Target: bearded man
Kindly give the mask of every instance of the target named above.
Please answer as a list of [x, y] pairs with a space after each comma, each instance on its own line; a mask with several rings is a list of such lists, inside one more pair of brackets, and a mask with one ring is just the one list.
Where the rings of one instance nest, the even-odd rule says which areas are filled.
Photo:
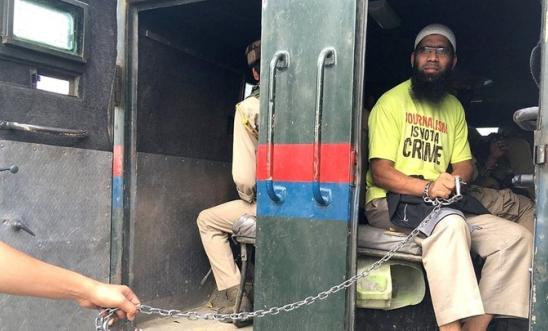
[[[369, 155], [370, 167], [367, 174], [366, 214], [370, 224], [377, 227], [408, 232], [420, 223], [426, 214], [410, 212], [415, 207], [398, 201], [396, 206], [391, 206], [391, 196], [410, 197], [419, 201], [418, 206], [429, 204], [422, 201], [449, 197], [455, 193], [456, 175], [465, 181], [471, 180], [473, 170], [472, 157], [467, 139], [467, 126], [462, 105], [448, 90], [448, 79], [457, 62], [455, 35], [447, 26], [432, 23], [418, 33], [411, 57], [413, 76], [384, 94], [377, 102], [369, 117]], [[485, 331], [494, 316], [528, 318], [532, 240], [531, 234], [522, 226], [481, 211], [471, 214], [461, 209], [443, 208], [429, 223], [429, 228], [421, 230], [422, 261], [426, 272], [437, 322], [441, 331], [456, 330]], [[470, 254], [471, 250], [485, 260], [478, 285]]]

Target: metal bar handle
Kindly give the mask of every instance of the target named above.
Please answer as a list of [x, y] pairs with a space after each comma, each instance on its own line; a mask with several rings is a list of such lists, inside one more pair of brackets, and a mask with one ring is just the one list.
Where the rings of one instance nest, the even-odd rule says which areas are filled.
[[280, 202], [283, 200], [282, 195], [275, 191], [273, 180], [273, 137], [274, 133], [273, 126], [273, 120], [275, 113], [275, 99], [276, 77], [277, 71], [286, 69], [289, 65], [289, 53], [286, 51], [277, 51], [274, 55], [270, 63], [269, 68], [268, 103], [267, 126], [267, 157], [266, 161], [267, 173], [266, 187], [268, 195], [273, 202]]
[[317, 77], [316, 92], [315, 113], [314, 136], [314, 143], [313, 148], [314, 152], [313, 161], [313, 182], [312, 188], [314, 198], [319, 205], [327, 205], [331, 202], [330, 191], [331, 190], [321, 189], [320, 184], [321, 151], [321, 130], [323, 106], [324, 72], [325, 67], [330, 67], [336, 65], [336, 51], [333, 47], [324, 48], [320, 53], [317, 63]]
[[513, 116], [513, 120], [518, 126], [524, 130], [529, 131], [534, 131], [537, 126], [537, 121], [539, 113], [539, 107], [538, 106], [534, 107], [531, 107], [520, 109], [514, 112]]
[[20, 220], [18, 219], [5, 218], [3, 219], [2, 220], [2, 224], [11, 227], [14, 231], [18, 232], [22, 230], [30, 235], [35, 237], [36, 236], [34, 232], [30, 229], [30, 227]]
[[88, 132], [84, 130], [79, 130], [59, 128], [43, 126], [26, 124], [16, 122], [6, 121], [0, 121], [0, 129], [9, 130], [21, 131], [35, 133], [43, 133], [55, 135], [64, 137], [77, 138], [84, 138], [88, 136]]
[[455, 176], [455, 196], [461, 196], [461, 184], [463, 183], [460, 176]]
[[0, 172], [7, 171], [8, 171], [13, 174], [15, 174], [19, 171], [19, 167], [16, 165], [12, 165], [8, 167], [0, 167]]
[[534, 181], [535, 177], [534, 174], [518, 174], [520, 175], [515, 175], [511, 180], [513, 186], [521, 187], [525, 186], [529, 186], [534, 187]]

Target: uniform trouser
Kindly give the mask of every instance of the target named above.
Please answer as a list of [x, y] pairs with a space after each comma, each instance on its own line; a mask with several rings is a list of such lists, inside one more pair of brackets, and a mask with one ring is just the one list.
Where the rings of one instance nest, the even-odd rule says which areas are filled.
[[232, 232], [232, 224], [244, 214], [256, 215], [256, 204], [247, 202], [242, 200], [234, 200], [202, 211], [198, 217], [197, 222], [202, 242], [206, 253], [209, 259], [218, 289], [219, 291], [238, 285], [240, 281], [240, 271], [235, 263], [229, 241], [229, 237]]
[[[450, 215], [439, 222], [430, 236], [420, 241], [422, 248], [422, 260], [427, 276], [437, 322], [440, 326], [458, 320], [476, 315], [488, 314], [528, 318], [530, 279], [529, 269], [532, 259], [532, 234], [523, 227], [517, 224], [492, 215], [482, 215], [463, 218], [457, 215]], [[388, 217], [386, 199], [377, 199], [366, 204], [366, 214], [371, 225], [382, 228], [394, 228]], [[485, 261], [478, 284], [471, 259], [470, 250], [481, 256]]]
[[523, 226], [533, 234], [534, 228], [534, 220], [535, 206], [533, 201], [526, 196], [514, 193], [511, 189], [505, 189], [499, 190], [488, 188], [473, 186], [468, 193], [480, 201], [489, 211], [492, 214], [517, 223]]

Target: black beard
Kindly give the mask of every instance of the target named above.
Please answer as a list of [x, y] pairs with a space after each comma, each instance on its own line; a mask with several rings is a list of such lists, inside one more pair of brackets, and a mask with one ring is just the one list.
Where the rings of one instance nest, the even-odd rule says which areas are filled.
[[451, 74], [451, 69], [447, 70], [441, 73], [438, 77], [434, 78], [429, 77], [423, 72], [418, 70], [416, 66], [413, 69], [413, 74], [411, 78], [412, 88], [412, 94], [415, 99], [419, 101], [424, 101], [434, 103], [436, 104], [441, 102], [448, 93], [449, 89], [449, 81]]

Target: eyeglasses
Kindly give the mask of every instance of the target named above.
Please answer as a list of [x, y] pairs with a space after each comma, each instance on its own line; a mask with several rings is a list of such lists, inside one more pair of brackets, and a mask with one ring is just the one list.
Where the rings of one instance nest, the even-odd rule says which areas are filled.
[[430, 55], [435, 53], [438, 56], [448, 56], [452, 54], [452, 52], [451, 48], [447, 47], [437, 47], [425, 46], [421, 46], [417, 48], [416, 52], [421, 55]]

